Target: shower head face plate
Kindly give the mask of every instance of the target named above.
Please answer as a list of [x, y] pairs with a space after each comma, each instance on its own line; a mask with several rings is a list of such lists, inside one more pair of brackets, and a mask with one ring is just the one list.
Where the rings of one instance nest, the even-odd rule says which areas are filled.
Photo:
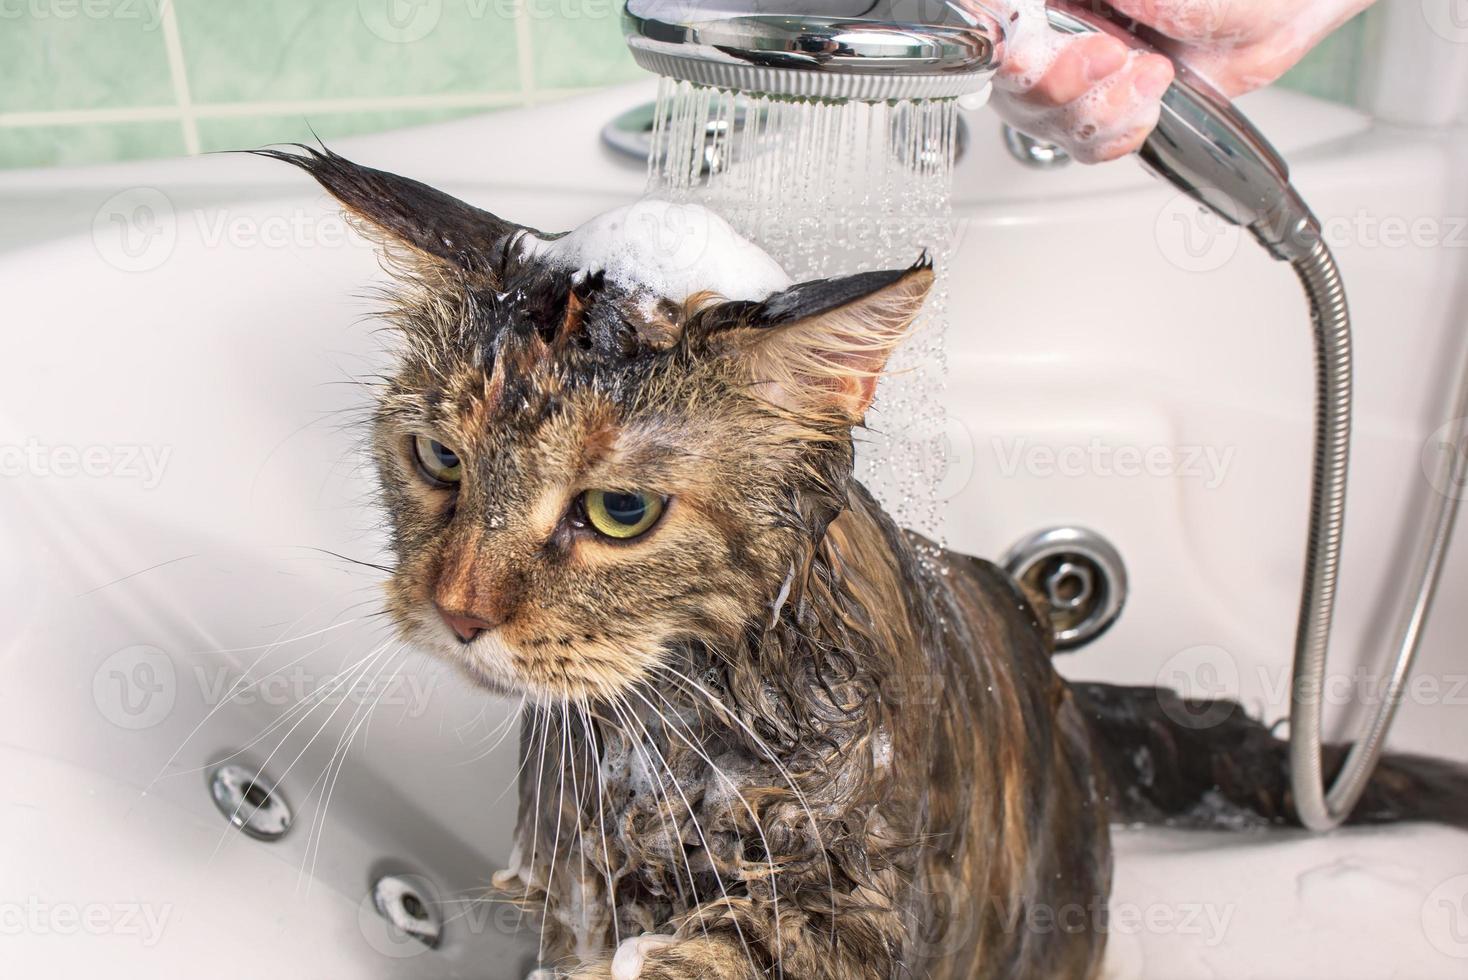
[[801, 99], [874, 101], [951, 98], [982, 90], [1001, 62], [1004, 34], [998, 18], [969, 12], [946, 0], [628, 0], [624, 14], [624, 32], [636, 63], [658, 74], [710, 87]]

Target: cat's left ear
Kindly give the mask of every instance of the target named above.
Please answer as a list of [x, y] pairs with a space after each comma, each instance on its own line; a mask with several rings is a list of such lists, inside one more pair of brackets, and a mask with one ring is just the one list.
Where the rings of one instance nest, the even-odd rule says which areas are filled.
[[777, 294], [754, 307], [748, 318], [754, 331], [744, 332], [742, 347], [762, 396], [782, 408], [803, 414], [833, 415], [852, 424], [860, 423], [872, 401], [885, 365], [921, 310], [935, 277], [927, 257], [909, 269], [861, 274], [800, 284]]
[[296, 144], [299, 153], [266, 148], [249, 152], [290, 163], [311, 175], [364, 226], [364, 230], [392, 253], [406, 247], [415, 266], [469, 273], [502, 271], [521, 237], [527, 233], [541, 237], [535, 230], [505, 220], [410, 178], [362, 166], [327, 150]]

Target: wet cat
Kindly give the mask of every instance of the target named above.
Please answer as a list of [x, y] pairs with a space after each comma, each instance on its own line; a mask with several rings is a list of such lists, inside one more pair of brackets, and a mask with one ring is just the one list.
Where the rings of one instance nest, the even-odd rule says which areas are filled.
[[[262, 152], [307, 170], [390, 252], [402, 280], [389, 316], [401, 339], [400, 362], [378, 401], [372, 437], [396, 563], [386, 590], [402, 635], [454, 662], [489, 690], [528, 696], [521, 734], [520, 815], [510, 867], [495, 884], [544, 916], [544, 960], [576, 976], [632, 978], [1093, 978], [1101, 968], [1111, 871], [1110, 820], [1230, 827], [1290, 822], [1285, 746], [1235, 705], [1184, 703], [1167, 691], [1065, 683], [1053, 669], [1046, 611], [994, 565], [927, 545], [896, 527], [853, 477], [853, 443], [886, 360], [921, 307], [934, 275], [928, 265], [800, 284], [764, 296], [652, 295], [624, 276], [557, 261], [556, 241], [412, 181], [308, 148]], [[1465, 773], [1443, 761], [1393, 756], [1378, 774], [1355, 820], [1468, 819]], [[1218, 723], [1180, 726], [1190, 713]]]

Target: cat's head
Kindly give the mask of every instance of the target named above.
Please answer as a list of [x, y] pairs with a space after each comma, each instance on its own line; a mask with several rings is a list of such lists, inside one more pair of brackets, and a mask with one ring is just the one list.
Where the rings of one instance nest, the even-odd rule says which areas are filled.
[[269, 153], [306, 169], [395, 257], [401, 280], [390, 314], [403, 339], [396, 373], [383, 384], [372, 439], [397, 563], [388, 589], [390, 610], [405, 637], [454, 661], [487, 686], [544, 701], [606, 698], [651, 675], [679, 648], [734, 649], [775, 621], [814, 545], [846, 502], [852, 467], [851, 429], [861, 423], [887, 358], [917, 314], [933, 279], [929, 265], [802, 284], [760, 300], [728, 301], [708, 294], [648, 297], [635, 287], [547, 261], [544, 237], [413, 181], [355, 165], [331, 153]]

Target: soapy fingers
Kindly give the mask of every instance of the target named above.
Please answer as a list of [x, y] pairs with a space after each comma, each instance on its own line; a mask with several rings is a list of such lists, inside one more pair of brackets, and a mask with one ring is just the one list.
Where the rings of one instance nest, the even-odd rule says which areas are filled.
[[1133, 51], [1121, 41], [1106, 34], [1062, 36], [1049, 31], [1050, 36], [1009, 45], [1009, 54], [995, 81], [995, 105], [1006, 120], [1027, 134], [1062, 145], [1073, 157], [1088, 164], [1119, 158], [1137, 149], [1157, 123], [1161, 96], [1175, 77], [1172, 62], [1164, 56]]
[[1156, 124], [1161, 97], [1175, 76], [1172, 58], [1179, 59], [1230, 97], [1273, 82], [1331, 32], [1374, 0], [1109, 0], [1114, 10], [1151, 26], [1163, 37], [1168, 56], [1135, 51], [1120, 40], [1106, 35], [1063, 35], [1048, 28], [1044, 0], [961, 0], [965, 5], [1003, 16], [1008, 33], [1004, 63], [995, 80], [994, 106], [1005, 120], [1030, 136], [1058, 144], [1083, 163], [1096, 163], [1121, 157], [1139, 148]]
[[1110, 6], [1125, 16], [1144, 22], [1169, 39], [1168, 49], [1225, 94], [1232, 97], [1274, 82], [1330, 33], [1373, 4], [1374, 0], [1110, 0]]

